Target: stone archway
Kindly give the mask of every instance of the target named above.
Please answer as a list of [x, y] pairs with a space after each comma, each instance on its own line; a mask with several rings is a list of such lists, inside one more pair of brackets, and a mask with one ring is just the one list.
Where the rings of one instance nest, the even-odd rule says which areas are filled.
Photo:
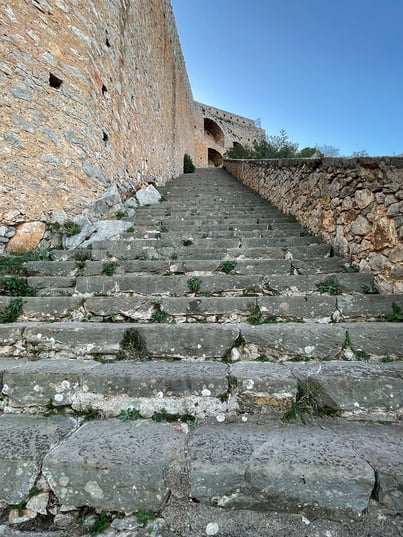
[[223, 157], [219, 152], [212, 148], [208, 148], [208, 166], [211, 167], [221, 167], [223, 164]]
[[209, 138], [213, 138], [215, 143], [220, 146], [224, 147], [224, 134], [222, 130], [218, 124], [214, 121], [208, 118], [204, 118], [204, 130], [205, 136]]

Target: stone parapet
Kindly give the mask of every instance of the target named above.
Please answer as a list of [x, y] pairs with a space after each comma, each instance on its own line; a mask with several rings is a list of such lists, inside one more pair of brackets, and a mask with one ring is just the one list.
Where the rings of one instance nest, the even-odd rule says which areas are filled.
[[378, 287], [384, 292], [403, 292], [403, 245], [403, 158], [393, 157], [350, 158], [251, 160], [226, 160], [224, 165], [227, 171], [285, 212], [294, 216], [315, 235], [320, 235], [324, 240], [332, 245], [337, 254], [350, 257], [362, 271], [370, 271], [375, 274]]

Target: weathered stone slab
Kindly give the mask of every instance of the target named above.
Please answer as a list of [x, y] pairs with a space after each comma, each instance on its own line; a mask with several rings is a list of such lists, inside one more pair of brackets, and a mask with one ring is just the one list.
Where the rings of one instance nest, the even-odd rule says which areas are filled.
[[338, 307], [344, 319], [352, 319], [375, 320], [392, 313], [392, 304], [395, 303], [403, 309], [403, 297], [400, 295], [342, 295], [337, 297], [337, 303]]
[[261, 297], [257, 297], [256, 304], [260, 307], [263, 317], [268, 317], [273, 316], [288, 319], [301, 319], [320, 320], [323, 322], [329, 322], [336, 307], [336, 301], [335, 297], [322, 295], [312, 295], [308, 296], [289, 296], [285, 297], [279, 296]]
[[336, 434], [341, 435], [349, 441], [356, 453], [368, 462], [375, 471], [377, 480], [374, 491], [375, 497], [380, 503], [391, 509], [397, 509], [400, 513], [403, 509], [403, 429], [402, 423], [389, 425], [348, 423], [339, 424], [332, 428]]
[[10, 504], [18, 503], [27, 496], [39, 473], [44, 456], [68, 434], [74, 427], [74, 420], [63, 417], [55, 417], [47, 418], [18, 415], [2, 415], [0, 419], [0, 499]]
[[242, 313], [244, 317], [256, 303], [256, 297], [233, 297], [223, 296], [221, 297], [192, 297], [188, 298], [174, 297], [163, 297], [161, 301], [161, 306], [162, 310], [171, 315], [177, 316], [202, 317], [206, 318], [207, 316], [214, 315], [225, 316], [227, 319], [234, 318]]
[[241, 330], [241, 334], [246, 344], [253, 344], [258, 347], [261, 353], [280, 361], [287, 360], [291, 358], [308, 359], [319, 359], [336, 357], [341, 350], [345, 340], [346, 330], [339, 325], [330, 325], [310, 323], [283, 323], [254, 326], [242, 325]]
[[92, 297], [85, 299], [85, 310], [92, 315], [101, 316], [112, 318], [114, 315], [118, 314], [125, 318], [140, 321], [146, 321], [150, 318], [154, 309], [152, 298], [138, 297], [115, 297], [112, 296], [108, 297]]
[[403, 407], [403, 362], [387, 363], [369, 363], [357, 361], [333, 361], [329, 362], [304, 362], [286, 364], [290, 375], [301, 380], [309, 379], [312, 383], [312, 389], [315, 399], [322, 406], [327, 406], [331, 408], [356, 415], [372, 413], [376, 417], [382, 420], [382, 414], [392, 413], [397, 418]]
[[232, 388], [232, 393], [237, 395], [237, 401], [242, 412], [256, 412], [283, 411], [289, 407], [295, 400], [297, 392], [297, 380], [292, 374], [287, 367], [281, 364], [253, 362], [240, 362], [232, 365], [230, 372], [232, 378], [236, 379], [236, 386]]
[[71, 404], [71, 398], [81, 385], [81, 376], [99, 365], [86, 362], [80, 362], [76, 360], [38, 360], [40, 361], [29, 362], [19, 365], [4, 372], [2, 393], [8, 397], [8, 404], [11, 406], [24, 406], [45, 405], [51, 401], [54, 406], [61, 406]]
[[137, 200], [140, 206], [156, 204], [160, 202], [161, 196], [156, 188], [152, 185], [149, 185], [145, 188], [137, 190], [136, 195]]
[[43, 466], [43, 472], [60, 501], [66, 505], [82, 506], [86, 505], [104, 510], [135, 511], [141, 508], [158, 512], [169, 490], [163, 475], [174, 463], [180, 466], [184, 464], [184, 452], [187, 426], [183, 424], [170, 424], [139, 421], [121, 423], [117, 420], [106, 420], [99, 422], [91, 422], [84, 425], [60, 446], [46, 456]]
[[402, 329], [400, 323], [387, 323], [383, 322], [375, 323], [355, 322], [357, 323], [345, 323], [339, 324], [348, 330], [349, 337], [351, 344], [351, 348], [355, 351], [363, 351], [372, 356], [378, 356], [382, 357], [389, 356], [394, 356], [400, 359], [403, 357], [403, 342]]
[[36, 289], [61, 288], [70, 288], [74, 287], [75, 283], [75, 277], [51, 276], [33, 276], [27, 278], [28, 285]]
[[[146, 354], [150, 357], [201, 360], [219, 359], [225, 356], [236, 340], [239, 334], [238, 328], [233, 326], [206, 324], [201, 325], [183, 324], [143, 324], [111, 323], [53, 323], [49, 324], [33, 323], [25, 326], [24, 337], [26, 343], [39, 351], [44, 351], [50, 355], [57, 354], [61, 357], [83, 357], [102, 354], [108, 354], [117, 355], [126, 330], [131, 329], [135, 330], [144, 341], [141, 350], [142, 354]], [[128, 359], [140, 359], [134, 345], [126, 354]]]
[[362, 292], [363, 285], [370, 285], [373, 281], [372, 275], [360, 273], [338, 273], [334, 275], [313, 274], [293, 275], [286, 275], [282, 276], [277, 274], [266, 276], [266, 288], [268, 291], [272, 290], [278, 293], [288, 293], [292, 292], [293, 294], [318, 292], [317, 285], [331, 278], [337, 283], [341, 292]]
[[92, 293], [106, 294], [119, 293], [135, 293], [140, 295], [165, 294], [185, 294], [188, 290], [186, 279], [174, 276], [168, 277], [148, 275], [129, 275], [125, 276], [100, 276], [96, 278], [90, 277], [81, 277], [77, 278], [76, 292], [85, 294]]
[[24, 298], [23, 310], [24, 318], [39, 320], [48, 320], [53, 319], [60, 320], [63, 318], [70, 317], [73, 312], [77, 312], [83, 305], [83, 299], [79, 297], [62, 297], [30, 297]]
[[189, 446], [190, 456], [190, 480], [192, 497], [204, 503], [213, 502], [219, 506], [229, 508], [249, 508], [261, 510], [295, 511], [303, 504], [306, 510], [322, 509], [361, 512], [367, 507], [375, 481], [374, 471], [369, 464], [354, 451], [347, 441], [330, 430], [316, 426], [296, 426], [290, 427], [275, 426], [263, 428], [248, 426], [228, 426], [224, 429], [216, 427], [202, 427], [196, 430]]
[[193, 395], [198, 396], [215, 396], [227, 391], [227, 369], [224, 364], [213, 362], [193, 363], [149, 362], [140, 363], [122, 362], [118, 362], [111, 364], [106, 364], [94, 369], [88, 369], [86, 374], [83, 374], [83, 383], [86, 391], [108, 395], [117, 395], [122, 394], [134, 397], [164, 397]]
[[55, 531], [46, 532], [26, 531], [22, 532], [4, 525], [0, 525], [0, 537], [60, 537], [60, 531], [54, 532]]
[[77, 247], [85, 248], [97, 241], [109, 239], [122, 233], [132, 226], [131, 222], [116, 220], [102, 220], [85, 225], [79, 233], [70, 237], [64, 236], [63, 239], [63, 246], [69, 250], [79, 248]]
[[77, 264], [73, 261], [29, 261], [24, 264], [24, 267], [27, 273], [31, 276], [74, 276], [77, 271]]

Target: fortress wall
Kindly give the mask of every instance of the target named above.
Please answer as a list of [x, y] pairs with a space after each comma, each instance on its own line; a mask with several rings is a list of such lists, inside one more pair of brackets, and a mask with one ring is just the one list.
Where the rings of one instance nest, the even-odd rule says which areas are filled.
[[[222, 155], [229, 149], [232, 148], [234, 143], [239, 143], [243, 145], [252, 145], [254, 141], [265, 137], [265, 133], [264, 129], [256, 127], [255, 122], [248, 118], [201, 103], [195, 101], [197, 127], [196, 131], [195, 148], [195, 164], [200, 167], [205, 167], [209, 165], [208, 160], [208, 148], [214, 149]], [[210, 119], [220, 128], [224, 136], [222, 142], [217, 143], [212, 134], [205, 129], [204, 122], [205, 119]]]
[[166, 0], [3, 0], [0, 6], [0, 126], [0, 224], [12, 225], [24, 221], [47, 221], [51, 212], [65, 210], [69, 216], [79, 213], [87, 202], [97, 198], [112, 184], [117, 184], [122, 192], [149, 182], [160, 183], [182, 173], [184, 152], [194, 155], [194, 104], [173, 16], [170, 1]]
[[331, 243], [339, 255], [348, 256], [364, 270], [371, 271], [377, 275], [377, 281], [383, 292], [403, 292], [403, 158], [383, 157], [371, 158], [346, 159], [340, 158], [268, 160], [225, 160], [225, 167], [227, 171], [285, 212], [292, 214], [313, 233], [322, 236], [325, 241]]

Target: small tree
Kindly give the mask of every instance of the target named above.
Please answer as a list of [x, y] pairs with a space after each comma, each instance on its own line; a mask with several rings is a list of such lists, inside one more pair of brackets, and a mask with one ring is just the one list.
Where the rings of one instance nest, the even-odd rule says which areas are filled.
[[184, 173], [192, 173], [195, 171], [195, 167], [193, 163], [192, 158], [186, 153], [185, 152], [184, 159]]
[[299, 152], [297, 156], [300, 158], [311, 158], [314, 156], [319, 158], [323, 157], [323, 153], [316, 147], [305, 147]]

